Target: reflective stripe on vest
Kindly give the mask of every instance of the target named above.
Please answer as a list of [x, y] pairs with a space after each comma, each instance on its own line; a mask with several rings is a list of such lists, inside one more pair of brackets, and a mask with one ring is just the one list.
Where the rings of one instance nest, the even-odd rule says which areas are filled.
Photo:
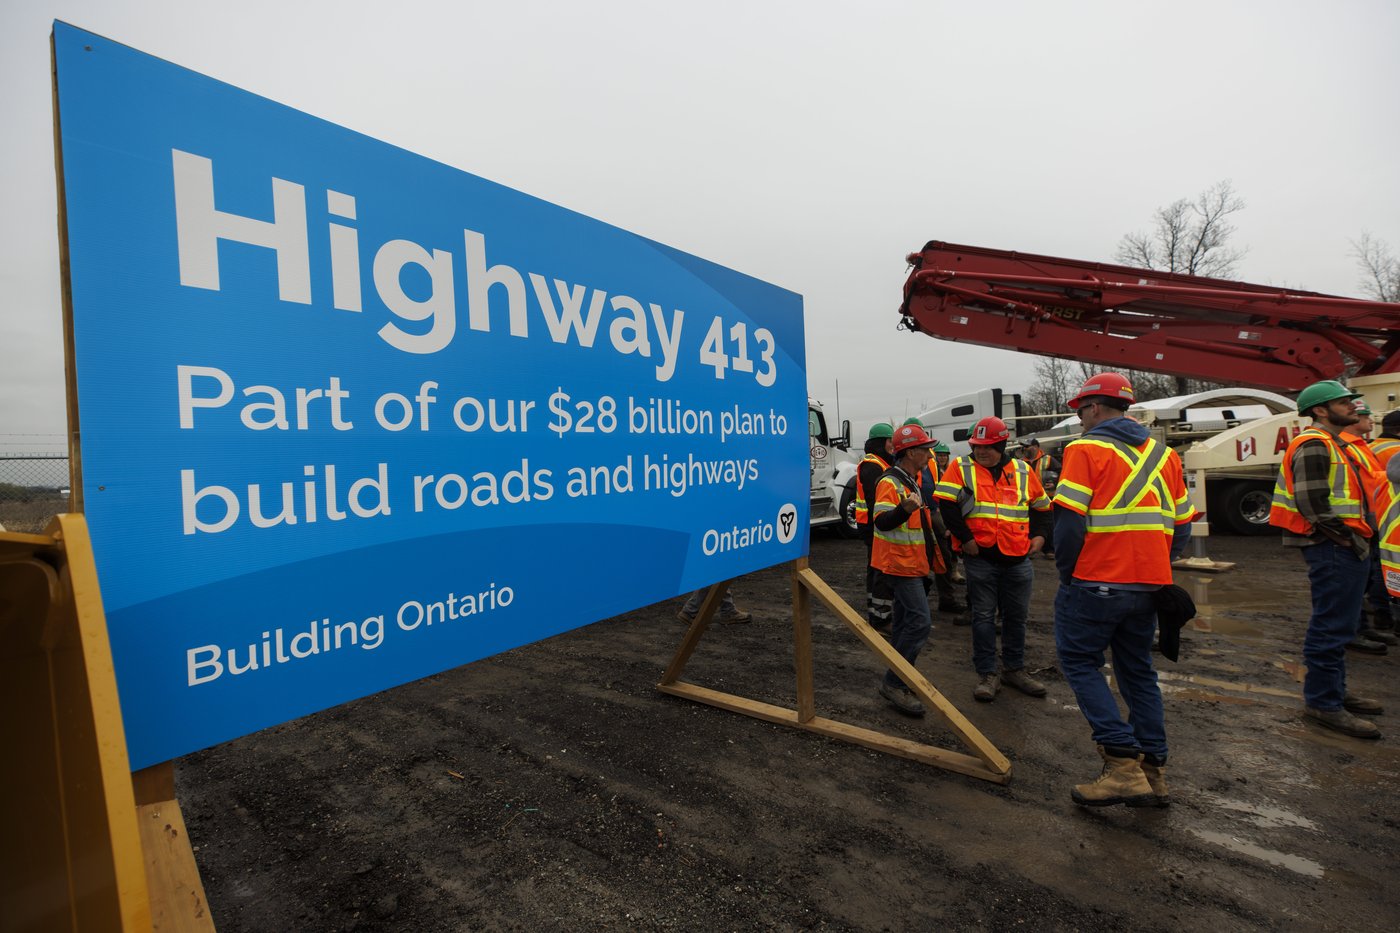
[[[1040, 489], [1035, 500], [1031, 500], [1031, 473], [1029, 465], [1024, 460], [1009, 460], [999, 473], [999, 479], [993, 479], [991, 471], [978, 465], [970, 456], [958, 458], [945, 474], [954, 473], [960, 480], [940, 482], [936, 495], [943, 500], [955, 500], [979, 547], [995, 547], [1008, 556], [1019, 556], [1028, 552], [1030, 512], [1032, 508], [1042, 511], [1050, 508], [1050, 499]], [[1004, 501], [1001, 490], [1006, 489], [1009, 480], [1013, 501]], [[961, 543], [955, 542], [955, 548], [961, 551]]]
[[1363, 536], [1370, 536], [1371, 530], [1363, 516], [1362, 489], [1356, 487], [1362, 482], [1358, 471], [1363, 468], [1352, 458], [1344, 454], [1341, 446], [1331, 435], [1321, 429], [1310, 427], [1299, 433], [1286, 449], [1273, 495], [1269, 523], [1303, 535], [1312, 534], [1312, 527], [1298, 511], [1294, 490], [1293, 459], [1299, 447], [1305, 442], [1316, 440], [1325, 444], [1329, 452], [1329, 469], [1328, 482], [1331, 511]]
[[880, 466], [882, 473], [889, 468], [889, 464], [877, 455], [872, 453], [867, 453], [857, 466], [855, 508], [855, 519], [858, 524], [867, 524], [869, 520], [869, 506], [860, 476], [859, 466], [868, 463], [874, 463]]
[[[1056, 499], [1077, 505], [1084, 510], [1088, 533], [1108, 533], [1128, 531], [1160, 531], [1172, 536], [1179, 519], [1191, 513], [1188, 500], [1176, 501], [1161, 474], [1170, 454], [1169, 447], [1149, 437], [1141, 451], [1118, 439], [1094, 437], [1078, 439], [1077, 444], [1090, 444], [1110, 451], [1123, 460], [1130, 470], [1121, 487], [1106, 506], [1090, 509], [1093, 491], [1079, 484], [1062, 480], [1057, 488]], [[1156, 505], [1142, 505], [1149, 491], [1156, 494]]]
[[[874, 537], [870, 565], [883, 572], [896, 576], [909, 576], [922, 577], [930, 571], [923, 530], [926, 506], [910, 514], [904, 523], [887, 530], [874, 525], [873, 530]], [[891, 468], [884, 473], [876, 485], [876, 496], [871, 516], [876, 517], [900, 507], [899, 503], [915, 488], [901, 471]]]
[[1400, 598], [1400, 488], [1387, 482], [1381, 497], [1385, 507], [1379, 521], [1378, 548], [1383, 580], [1388, 591], [1393, 597]]

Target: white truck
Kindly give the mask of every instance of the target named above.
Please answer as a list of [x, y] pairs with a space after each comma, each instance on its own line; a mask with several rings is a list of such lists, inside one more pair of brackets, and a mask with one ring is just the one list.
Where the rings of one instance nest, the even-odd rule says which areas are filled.
[[858, 459], [850, 453], [850, 420], [842, 421], [841, 434], [833, 436], [829, 430], [821, 403], [809, 397], [809, 435], [811, 462], [810, 527], [836, 525], [843, 536], [854, 537], [858, 533], [854, 521], [855, 476]]

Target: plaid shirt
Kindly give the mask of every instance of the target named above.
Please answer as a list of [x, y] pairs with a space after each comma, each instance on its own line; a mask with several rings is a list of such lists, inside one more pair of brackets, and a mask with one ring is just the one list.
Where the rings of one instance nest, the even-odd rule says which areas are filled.
[[[1339, 544], [1349, 544], [1360, 559], [1367, 559], [1370, 544], [1366, 538], [1353, 532], [1331, 509], [1329, 477], [1331, 466], [1329, 448], [1320, 441], [1302, 443], [1293, 455], [1294, 495], [1299, 514], [1315, 528], [1311, 535], [1301, 535], [1284, 531], [1284, 545], [1303, 547], [1329, 540]], [[1359, 486], [1359, 475], [1353, 469], [1353, 482]]]

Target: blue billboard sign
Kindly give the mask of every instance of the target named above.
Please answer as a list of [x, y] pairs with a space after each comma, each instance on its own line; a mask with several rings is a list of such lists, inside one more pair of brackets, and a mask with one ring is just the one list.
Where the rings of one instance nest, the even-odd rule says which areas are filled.
[[802, 306], [798, 295], [577, 213], [342, 128], [59, 22], [54, 37], [82, 491], [103, 593], [133, 769], [162, 760], [807, 553], [809, 469]]

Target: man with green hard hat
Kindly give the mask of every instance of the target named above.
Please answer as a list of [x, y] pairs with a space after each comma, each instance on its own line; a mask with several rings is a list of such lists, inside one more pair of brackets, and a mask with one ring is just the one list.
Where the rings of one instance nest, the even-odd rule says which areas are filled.
[[1298, 413], [1312, 418], [1312, 425], [1296, 435], [1284, 454], [1270, 512], [1270, 523], [1282, 529], [1285, 546], [1299, 547], [1308, 567], [1312, 608], [1303, 648], [1306, 670], [1303, 688], [1306, 717], [1329, 729], [1358, 738], [1376, 739], [1381, 733], [1373, 722], [1353, 714], [1379, 714], [1379, 702], [1346, 692], [1346, 647], [1356, 634], [1369, 567], [1372, 530], [1365, 517], [1367, 494], [1378, 480], [1342, 432], [1359, 421], [1352, 401], [1360, 395], [1331, 379], [1304, 388], [1297, 400]]
[[876, 485], [879, 478], [894, 463], [893, 446], [894, 428], [890, 422], [877, 422], [871, 426], [863, 457], [857, 468], [855, 508], [855, 519], [867, 552], [866, 569], [867, 619], [870, 625], [880, 631], [889, 633], [893, 606], [893, 597], [871, 565], [870, 557], [873, 549], [874, 529], [870, 517]]

